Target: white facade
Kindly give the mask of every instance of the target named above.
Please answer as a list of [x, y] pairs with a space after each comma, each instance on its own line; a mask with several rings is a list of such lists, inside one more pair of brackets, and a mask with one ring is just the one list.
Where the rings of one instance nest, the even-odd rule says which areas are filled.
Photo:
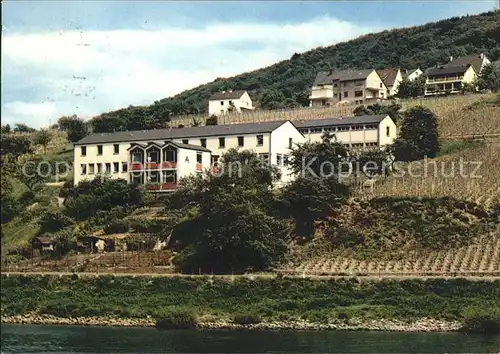
[[[249, 95], [246, 91], [240, 95], [236, 96], [232, 95], [232, 91], [224, 92], [220, 93], [220, 98], [209, 99], [209, 107], [208, 111], [210, 116], [214, 115], [218, 116], [230, 113], [231, 108], [237, 112], [241, 112], [243, 110], [253, 110], [254, 108], [251, 99]], [[227, 98], [223, 96], [229, 97]]]
[[[465, 69], [456, 72], [440, 73], [436, 68], [436, 75], [431, 71], [428, 75], [425, 86], [425, 91], [424, 95], [427, 96], [439, 95], [449, 93], [453, 94], [456, 93], [460, 93], [464, 84], [472, 83], [477, 77], [476, 72], [472, 64]], [[442, 69], [446, 71], [446, 68]]]
[[403, 79], [403, 76], [400, 69], [398, 69], [397, 72], [396, 77], [392, 86], [387, 86], [387, 93], [386, 97], [394, 96], [396, 95], [398, 91], [399, 85]]
[[[165, 184], [161, 190], [174, 189], [180, 179], [193, 173], [197, 173], [217, 165], [219, 158], [231, 148], [254, 151], [272, 164], [280, 168], [282, 177], [281, 182], [285, 182], [291, 179], [289, 170], [286, 164], [293, 144], [304, 142], [305, 138], [289, 120], [278, 124], [274, 130], [247, 134], [232, 132], [229, 127], [227, 132], [218, 135], [180, 136], [170, 139], [140, 139], [136, 141], [99, 143], [80, 143], [75, 144], [74, 155], [74, 185], [81, 181], [92, 179], [99, 174], [104, 174], [114, 178], [121, 178], [130, 182], [134, 180], [142, 184]], [[172, 161], [172, 156], [166, 153], [166, 149], [175, 150], [175, 161]], [[175, 173], [175, 178], [171, 177], [171, 172]]]
[[416, 68], [418, 69], [412, 71], [407, 75], [407, 79], [410, 81], [413, 81], [419, 77], [423, 74], [423, 72], [420, 68]]
[[320, 142], [323, 134], [327, 132], [335, 136], [336, 140], [340, 143], [349, 148], [359, 148], [384, 147], [393, 143], [397, 136], [397, 127], [393, 120], [388, 115], [376, 121], [369, 121], [364, 122], [349, 118], [341, 119], [332, 119], [326, 120], [320, 124], [316, 124], [317, 121], [309, 123], [306, 121], [298, 128], [304, 135], [309, 142]]

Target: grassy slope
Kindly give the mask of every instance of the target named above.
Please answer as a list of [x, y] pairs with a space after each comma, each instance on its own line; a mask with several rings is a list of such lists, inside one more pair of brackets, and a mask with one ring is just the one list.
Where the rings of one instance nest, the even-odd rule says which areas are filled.
[[355, 280], [259, 279], [252, 280], [240, 278], [233, 281], [221, 279], [197, 278], [99, 277], [73, 280], [69, 277], [44, 276], [10, 277], [1, 276], [1, 296], [2, 314], [7, 315], [33, 312], [46, 313], [64, 317], [74, 316], [115, 315], [126, 317], [139, 317], [154, 316], [176, 308], [190, 309], [199, 315], [209, 315], [226, 318], [239, 313], [251, 313], [259, 315], [265, 320], [303, 318], [318, 322], [338, 318], [338, 314], [347, 314], [349, 318], [374, 319], [387, 318], [416, 319], [426, 317], [451, 320], [461, 320], [469, 307], [499, 308], [500, 281], [434, 280], [420, 280], [365, 282], [359, 283]]

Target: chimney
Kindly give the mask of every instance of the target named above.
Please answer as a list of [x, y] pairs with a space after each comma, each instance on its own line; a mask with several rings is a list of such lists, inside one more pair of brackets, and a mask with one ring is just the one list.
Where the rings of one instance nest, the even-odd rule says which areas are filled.
[[450, 56], [450, 62], [454, 61], [453, 60], [453, 56]]
[[485, 56], [484, 53], [480, 53], [480, 59], [484, 59]]

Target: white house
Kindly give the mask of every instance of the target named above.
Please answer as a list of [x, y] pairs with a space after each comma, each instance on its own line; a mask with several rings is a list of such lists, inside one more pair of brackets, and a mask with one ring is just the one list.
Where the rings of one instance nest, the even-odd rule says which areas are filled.
[[318, 72], [312, 87], [309, 99], [311, 107], [317, 107], [347, 103], [353, 103], [360, 104], [366, 101], [372, 101], [386, 98], [387, 89], [376, 70], [372, 69], [367, 69], [363, 70], [357, 70]]
[[253, 110], [254, 108], [252, 104], [252, 101], [247, 91], [241, 90], [236, 90], [234, 91], [230, 90], [214, 93], [209, 99], [209, 115], [217, 115], [215, 116], [223, 115], [229, 112], [240, 112], [246, 110]]
[[385, 69], [376, 70], [383, 82], [386, 87], [387, 91], [386, 97], [395, 96], [398, 91], [399, 84], [403, 80], [403, 76], [401, 72], [400, 68], [389, 68]]
[[405, 75], [404, 75], [406, 79], [410, 80], [408, 81], [413, 81], [417, 78], [421, 76], [423, 73], [423, 71], [419, 68], [415, 68], [417, 69], [412, 69], [406, 70]]
[[149, 190], [175, 190], [179, 179], [188, 175], [201, 172], [217, 164], [220, 156], [232, 148], [253, 150], [265, 160], [281, 169], [283, 182], [289, 181], [292, 177], [286, 164], [291, 149], [294, 143], [303, 142], [305, 138], [290, 121], [269, 122], [196, 127], [92, 134], [75, 143], [74, 154], [74, 185], [81, 181], [94, 178], [98, 174], [103, 174], [148, 185]]
[[428, 96], [452, 93], [460, 93], [464, 84], [473, 82], [477, 76], [476, 72], [473, 65], [469, 64], [468, 65], [452, 66], [444, 66], [427, 69], [426, 74], [427, 78], [425, 88], [425, 95]]
[[397, 128], [394, 122], [389, 115], [367, 115], [360, 116], [340, 118], [294, 121], [296, 127], [309, 141], [314, 142], [321, 141], [322, 135], [327, 132], [335, 136], [336, 140], [349, 148], [357, 148], [384, 147], [393, 143], [397, 136]]

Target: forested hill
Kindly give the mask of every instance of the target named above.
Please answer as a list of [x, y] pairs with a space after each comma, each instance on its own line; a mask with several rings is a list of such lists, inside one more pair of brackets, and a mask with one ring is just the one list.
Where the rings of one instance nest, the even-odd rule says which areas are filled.
[[[285, 60], [268, 67], [229, 78], [219, 79], [183, 92], [175, 96], [163, 99], [147, 107], [132, 107], [103, 114], [98, 118], [108, 118], [114, 130], [140, 129], [144, 128], [143, 123], [150, 127], [163, 125], [167, 116], [206, 112], [208, 105], [208, 97], [214, 92], [232, 89], [244, 89], [249, 91], [256, 105], [268, 109], [292, 107], [308, 104], [308, 91], [318, 70], [339, 69], [349, 69], [399, 67], [411, 69], [417, 67], [424, 68], [448, 61], [450, 56], [456, 57], [483, 52], [491, 59], [500, 59], [500, 11], [495, 11], [472, 16], [456, 17], [415, 27], [389, 30], [378, 33], [365, 35], [353, 40], [326, 47], [320, 47], [301, 54], [294, 54], [289, 60]], [[98, 130], [107, 130], [106, 123]]]

